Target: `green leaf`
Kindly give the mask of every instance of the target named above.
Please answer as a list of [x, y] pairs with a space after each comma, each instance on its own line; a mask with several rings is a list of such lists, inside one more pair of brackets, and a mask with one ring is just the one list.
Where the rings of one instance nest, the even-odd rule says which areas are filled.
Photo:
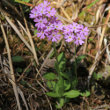
[[93, 38], [89, 38], [88, 40], [89, 42], [93, 41]]
[[77, 90], [70, 90], [69, 92], [65, 92], [64, 95], [65, 97], [70, 98], [75, 98], [79, 96], [80, 94], [81, 93]]
[[56, 106], [57, 109], [61, 109], [63, 106], [65, 102], [64, 98], [60, 98], [58, 104]]
[[71, 86], [70, 82], [68, 80], [64, 80], [64, 84], [65, 90], [69, 90]]
[[57, 73], [59, 73], [59, 69], [58, 64], [59, 63], [55, 62], [55, 66], [54, 66]]
[[64, 81], [62, 77], [60, 77], [55, 87], [55, 90], [58, 95], [59, 93], [60, 98], [63, 94], [64, 92]]
[[38, 29], [34, 29], [34, 35], [36, 35], [38, 31], [36, 30]]
[[61, 71], [64, 71], [66, 62], [66, 60], [63, 52], [59, 54], [57, 58], [57, 61], [55, 63], [55, 68], [58, 73]]
[[58, 73], [62, 71], [63, 72], [65, 68], [66, 60], [63, 52], [59, 54], [57, 58], [57, 61], [55, 63], [55, 68]]
[[72, 88], [76, 88], [77, 84], [78, 84], [78, 80], [77, 77], [73, 77], [73, 79], [71, 79], [72, 87]]
[[59, 70], [63, 72], [65, 68], [66, 60], [61, 61], [58, 65], [59, 69]]
[[56, 77], [55, 73], [49, 72], [51, 73], [46, 73], [42, 76], [47, 80], [53, 80], [57, 79], [57, 75]]
[[57, 61], [60, 62], [61, 62], [64, 57], [64, 53], [62, 51], [62, 54], [61, 52], [57, 58]]
[[21, 0], [28, 3], [29, 2], [31, 1], [29, 0]]
[[23, 62], [24, 60], [25, 59], [21, 56], [13, 56], [12, 59], [13, 62]]
[[94, 72], [93, 77], [94, 79], [98, 80], [102, 78], [103, 77], [102, 74], [98, 73], [98, 74]]
[[31, 1], [29, 0], [16, 0], [14, 1], [20, 3], [27, 2], [27, 3]]
[[86, 91], [86, 92], [80, 94], [81, 96], [85, 96], [86, 97], [90, 96], [90, 91]]
[[54, 81], [47, 81], [47, 83], [46, 83], [49, 89], [51, 90], [55, 90], [56, 82]]
[[31, 70], [31, 68], [28, 68], [26, 71], [26, 73], [29, 73]]
[[19, 68], [19, 66], [16, 70], [16, 71], [21, 73], [22, 72], [22, 68]]
[[87, 56], [84, 55], [80, 55], [82, 56], [78, 56], [76, 60], [78, 64], [79, 63], [80, 63], [82, 59], [83, 59]]
[[70, 77], [69, 74], [63, 72], [59, 72], [60, 75], [66, 79], [68, 79], [69, 81]]
[[56, 98], [60, 96], [56, 93], [54, 92], [47, 92], [46, 94], [51, 97]]

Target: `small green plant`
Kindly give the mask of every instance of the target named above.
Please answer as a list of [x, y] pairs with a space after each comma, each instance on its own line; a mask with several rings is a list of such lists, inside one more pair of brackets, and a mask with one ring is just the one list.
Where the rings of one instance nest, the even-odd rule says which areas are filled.
[[60, 109], [60, 108], [64, 107], [62, 106], [70, 100], [68, 99], [75, 98], [81, 95], [81, 96], [85, 96], [86, 97], [90, 95], [90, 92], [88, 91], [83, 92], [85, 93], [80, 92], [80, 90], [77, 90], [76, 87], [78, 83], [78, 81], [77, 76], [75, 72], [76, 70], [75, 71], [76, 64], [77, 63], [81, 63], [80, 62], [84, 57], [85, 56], [80, 56], [76, 58], [76, 63], [74, 61], [73, 66], [73, 70], [66, 68], [66, 59], [64, 55], [64, 53], [60, 53], [57, 57], [56, 59], [55, 66], [56, 73], [50, 72], [43, 75], [45, 76], [43, 76], [47, 81], [47, 85], [50, 90], [51, 91], [46, 93], [46, 94], [51, 97], [56, 98], [57, 100], [56, 108]]
[[94, 72], [93, 77], [95, 80], [103, 79], [101, 78], [103, 77], [102, 74], [98, 73], [98, 74]]
[[15, 2], [22, 3], [28, 2], [27, 3], [31, 1], [29, 0], [15, 0]]

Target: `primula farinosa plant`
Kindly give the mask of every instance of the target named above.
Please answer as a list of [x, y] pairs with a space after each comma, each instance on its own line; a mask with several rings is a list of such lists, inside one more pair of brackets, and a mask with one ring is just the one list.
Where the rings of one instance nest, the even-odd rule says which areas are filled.
[[[33, 19], [35, 23], [35, 27], [37, 28], [38, 32], [36, 33], [38, 38], [42, 39], [46, 38], [51, 41], [55, 43], [53, 44], [57, 43], [57, 41], [61, 39], [61, 36], [65, 36], [63, 37], [66, 42], [75, 42], [73, 43], [77, 45], [81, 45], [85, 42], [83, 41], [87, 38], [84, 36], [87, 36], [89, 31], [88, 28], [83, 26], [83, 25], [73, 22], [72, 24], [64, 25], [63, 24], [55, 15], [56, 15], [56, 11], [55, 8], [51, 8], [50, 3], [51, 2], [45, 1], [42, 3], [41, 3], [37, 6], [36, 6], [31, 10], [30, 17], [31, 18]], [[75, 58], [75, 62], [73, 62], [72, 67], [71, 69], [66, 68], [66, 59], [64, 55], [64, 53], [62, 53], [57, 56], [57, 52], [55, 46], [54, 44], [54, 50], [56, 55], [56, 59], [55, 66], [56, 74], [51, 72], [44, 74], [44, 76], [43, 76], [47, 81], [47, 85], [50, 90], [51, 91], [46, 94], [57, 99], [57, 103], [56, 107], [58, 108], [62, 108], [62, 107], [65, 103], [69, 101], [70, 98], [75, 98], [79, 96], [79, 95], [84, 96], [89, 96], [90, 94], [88, 91], [84, 92], [83, 93], [76, 89], [78, 81], [77, 78], [77, 64], [85, 57], [83, 56], [77, 56], [79, 57]]]
[[53, 42], [57, 42], [61, 37], [63, 33], [64, 37], [64, 38], [66, 42], [73, 42], [73, 40], [76, 45], [81, 45], [83, 44], [86, 37], [84, 36], [87, 36], [89, 31], [87, 27], [85, 27], [82, 25], [74, 22], [71, 24], [67, 25], [63, 25], [61, 21], [54, 15], [56, 15], [56, 11], [55, 8], [51, 8], [50, 3], [51, 2], [45, 1], [43, 3], [39, 4], [40, 5], [34, 7], [31, 11], [30, 16], [30, 18], [34, 19], [35, 24], [35, 28], [36, 27], [38, 31], [37, 33], [37, 37], [40, 37], [38, 38], [43, 39], [47, 37], [47, 38]]

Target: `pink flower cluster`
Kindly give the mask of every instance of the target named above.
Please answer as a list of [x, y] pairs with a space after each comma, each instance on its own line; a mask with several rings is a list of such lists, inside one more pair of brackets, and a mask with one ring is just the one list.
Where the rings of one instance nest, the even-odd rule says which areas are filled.
[[84, 36], [87, 36], [89, 31], [88, 28], [83, 26], [83, 25], [73, 22], [74, 23], [64, 26], [63, 34], [64, 34], [65, 41], [70, 42], [75, 41], [73, 42], [77, 45], [81, 45], [85, 42], [83, 41], [87, 38]]
[[82, 45], [84, 42], [85, 36], [87, 36], [89, 31], [87, 27], [84, 27], [84, 26], [74, 22], [71, 24], [67, 25], [63, 25], [61, 21], [55, 16], [56, 12], [55, 8], [52, 8], [48, 5], [50, 5], [50, 2], [44, 0], [44, 2], [40, 4], [39, 5], [34, 7], [31, 11], [30, 16], [30, 18], [34, 19], [35, 24], [35, 28], [36, 26], [38, 31], [36, 34], [37, 34], [37, 37], [41, 38], [39, 39], [44, 39], [46, 37], [53, 42], [57, 42], [61, 37], [62, 34], [60, 33], [63, 33], [65, 41], [68, 42], [72, 42], [73, 40], [75, 44], [78, 45]]

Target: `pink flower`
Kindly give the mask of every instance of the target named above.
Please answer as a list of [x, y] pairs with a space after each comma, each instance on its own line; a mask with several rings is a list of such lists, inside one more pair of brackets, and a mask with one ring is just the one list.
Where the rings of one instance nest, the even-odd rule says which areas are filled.
[[65, 35], [65, 37], [64, 37], [66, 42], [72, 42], [76, 36], [72, 33], [68, 33], [70, 34]]
[[40, 39], [44, 39], [45, 37], [45, 33], [42, 31], [37, 33], [37, 37], [40, 37]]
[[33, 21], [38, 23], [35, 24], [36, 27], [43, 29], [42, 28], [46, 27], [45, 24], [47, 23], [47, 19], [45, 18], [37, 18]]
[[57, 32], [56, 31], [52, 32], [48, 37], [48, 40], [52, 40], [52, 42], [57, 42], [60, 38], [61, 36], [62, 35]]

